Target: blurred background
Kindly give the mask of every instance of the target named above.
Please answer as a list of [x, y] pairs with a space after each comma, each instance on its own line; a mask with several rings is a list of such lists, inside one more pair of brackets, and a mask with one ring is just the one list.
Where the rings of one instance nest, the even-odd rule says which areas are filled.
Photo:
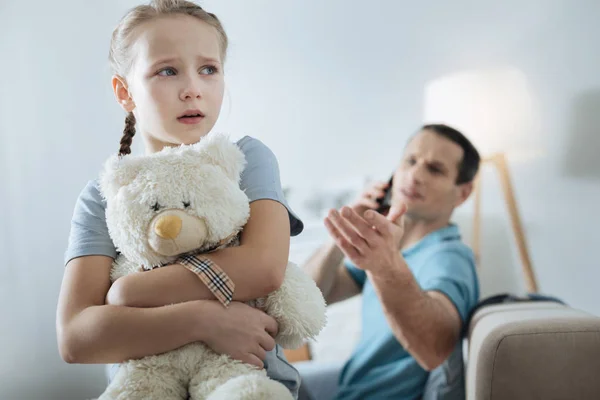
[[[600, 267], [595, 251], [600, 242], [598, 208], [600, 199], [600, 55], [596, 41], [600, 36], [600, 2], [592, 0], [414, 1], [395, 0], [351, 1], [210, 0], [198, 3], [221, 18], [231, 42], [226, 69], [227, 95], [217, 128], [234, 136], [252, 135], [266, 143], [277, 155], [289, 203], [305, 222], [305, 232], [293, 240], [291, 256], [296, 263], [305, 260], [326, 235], [321, 220], [326, 210], [352, 200], [368, 180], [386, 180], [398, 163], [405, 142], [424, 121], [455, 102], [454, 116], [474, 105], [455, 99], [446, 79], [465, 77], [464, 85], [485, 89], [477, 95], [497, 99], [476, 113], [475, 127], [491, 130], [488, 138], [506, 154], [532, 263], [541, 292], [557, 296], [573, 306], [600, 315], [600, 302], [594, 282], [600, 281]], [[138, 2], [126, 0], [81, 1], [1, 0], [0, 11], [0, 250], [4, 259], [0, 266], [0, 399], [85, 399], [99, 395], [106, 384], [102, 365], [67, 365], [59, 356], [56, 343], [55, 314], [71, 217], [77, 196], [88, 181], [96, 177], [105, 158], [117, 151], [125, 117], [112, 94], [107, 58], [110, 35], [121, 16]], [[524, 291], [524, 283], [504, 201], [495, 169], [482, 168], [481, 260], [479, 267], [483, 295]], [[345, 358], [357, 333], [358, 303], [355, 299], [337, 306], [331, 327], [348, 331], [348, 342], [331, 344], [325, 332], [315, 345], [315, 358]], [[455, 213], [467, 241], [472, 241], [473, 200], [469, 201]]]

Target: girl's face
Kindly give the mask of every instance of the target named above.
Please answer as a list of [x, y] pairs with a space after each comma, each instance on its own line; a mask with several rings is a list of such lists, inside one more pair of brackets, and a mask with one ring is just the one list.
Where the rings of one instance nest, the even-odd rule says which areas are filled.
[[137, 124], [137, 130], [143, 134], [148, 152], [160, 151], [163, 147], [196, 143], [212, 129], [218, 118], [221, 108], [224, 91], [224, 79], [222, 71], [221, 49], [215, 28], [193, 17], [185, 15], [158, 18], [143, 24], [134, 31], [136, 38], [131, 48], [133, 59], [131, 68], [125, 80], [119, 77], [113, 77], [113, 86], [118, 101], [127, 112], [133, 111]]

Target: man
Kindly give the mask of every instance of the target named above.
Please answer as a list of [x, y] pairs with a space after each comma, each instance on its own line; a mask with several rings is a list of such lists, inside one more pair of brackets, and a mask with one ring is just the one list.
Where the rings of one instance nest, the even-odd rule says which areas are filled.
[[391, 209], [385, 215], [375, 212], [379, 205], [377, 199], [382, 198], [388, 183], [375, 184], [364, 193], [354, 205], [330, 211], [324, 222], [333, 241], [324, 245], [310, 258], [305, 267], [319, 285], [329, 305], [362, 293], [362, 335], [350, 359], [343, 365], [322, 367], [313, 363], [296, 364], [302, 376], [300, 399], [327, 400], [412, 399], [421, 398], [430, 372], [439, 366], [460, 348], [461, 331], [470, 311], [478, 303], [479, 287], [472, 251], [462, 242], [457, 226], [450, 222], [453, 211], [470, 196], [481, 159], [476, 149], [460, 132], [446, 125], [426, 125], [408, 142], [401, 162], [394, 174], [391, 189]]

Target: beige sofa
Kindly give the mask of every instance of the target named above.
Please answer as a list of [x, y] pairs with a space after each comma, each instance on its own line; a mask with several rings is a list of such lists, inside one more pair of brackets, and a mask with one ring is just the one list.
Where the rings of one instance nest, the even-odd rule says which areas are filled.
[[600, 399], [600, 319], [579, 310], [553, 302], [527, 302], [486, 306], [480, 309], [473, 315], [468, 329], [465, 353], [466, 371], [466, 395], [468, 400], [531, 400], [535, 399], [558, 400]]
[[[467, 400], [574, 400], [600, 399], [600, 318], [556, 302], [538, 301], [484, 306], [474, 313], [470, 321], [462, 348], [458, 348], [451, 356], [454, 360], [449, 360], [432, 372], [422, 400], [432, 400], [463, 399], [466, 393]], [[316, 346], [307, 346], [295, 351], [285, 350], [291, 362], [312, 359], [321, 360], [325, 356], [318, 351], [331, 347], [331, 338], [324, 338], [326, 343]], [[358, 312], [353, 304], [349, 307], [341, 305], [339, 315], [333, 314], [331, 324], [349, 324], [347, 313]], [[456, 358], [464, 362], [465, 373], [454, 366], [462, 364]], [[336, 325], [330, 328], [339, 332], [340, 327]], [[344, 346], [352, 348], [352, 341]]]

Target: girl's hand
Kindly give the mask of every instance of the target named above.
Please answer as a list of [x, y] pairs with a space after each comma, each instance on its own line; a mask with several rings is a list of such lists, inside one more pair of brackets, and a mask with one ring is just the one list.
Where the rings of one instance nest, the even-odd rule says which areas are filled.
[[266, 352], [275, 349], [275, 339], [278, 329], [276, 321], [264, 312], [239, 302], [231, 302], [226, 309], [218, 301], [204, 301], [200, 331], [199, 336], [204, 343], [219, 354], [227, 354], [233, 358], [260, 368], [264, 367], [263, 361], [266, 357]]

